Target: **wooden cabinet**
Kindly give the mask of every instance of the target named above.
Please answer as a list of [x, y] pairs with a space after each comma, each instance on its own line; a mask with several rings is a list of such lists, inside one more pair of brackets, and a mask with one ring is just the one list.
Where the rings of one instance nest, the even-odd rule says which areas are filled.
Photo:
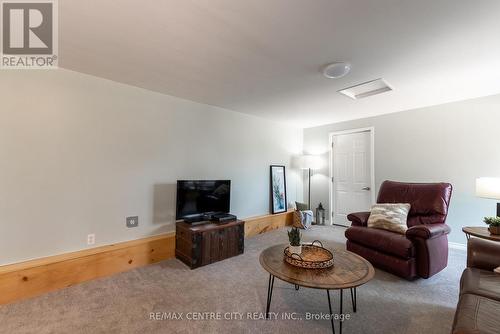
[[244, 221], [238, 220], [237, 221], [221, 224], [207, 222], [207, 223], [194, 226], [183, 221], [176, 223], [176, 249], [175, 253], [177, 258], [186, 264], [192, 269], [225, 259], [237, 255], [242, 254], [244, 250]]

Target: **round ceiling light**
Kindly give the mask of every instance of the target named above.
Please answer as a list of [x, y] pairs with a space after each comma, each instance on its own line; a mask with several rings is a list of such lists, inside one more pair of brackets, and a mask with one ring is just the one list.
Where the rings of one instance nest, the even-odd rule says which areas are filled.
[[351, 64], [346, 62], [335, 62], [327, 65], [322, 68], [322, 72], [325, 77], [331, 79], [341, 78], [342, 77], [349, 73], [349, 72], [351, 68]]

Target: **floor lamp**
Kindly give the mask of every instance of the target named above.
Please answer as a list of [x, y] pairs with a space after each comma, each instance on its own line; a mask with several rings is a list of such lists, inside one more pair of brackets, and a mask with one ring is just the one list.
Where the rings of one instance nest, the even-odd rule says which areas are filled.
[[[500, 200], [500, 178], [483, 177], [476, 180], [476, 195], [479, 197]], [[500, 203], [497, 203], [497, 211], [496, 213], [497, 217], [500, 217]]]
[[300, 160], [300, 168], [308, 171], [308, 209], [311, 210], [311, 182], [312, 170], [321, 168], [322, 166], [322, 160], [320, 156], [314, 155], [303, 155]]

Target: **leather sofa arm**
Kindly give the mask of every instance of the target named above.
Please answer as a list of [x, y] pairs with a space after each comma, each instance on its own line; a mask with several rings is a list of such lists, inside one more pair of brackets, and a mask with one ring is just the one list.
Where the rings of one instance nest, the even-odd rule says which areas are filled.
[[500, 265], [500, 243], [494, 242], [472, 237], [468, 240], [467, 255], [467, 266], [480, 269], [493, 271], [493, 270]]
[[347, 219], [352, 222], [352, 226], [367, 226], [367, 222], [370, 215], [370, 212], [355, 212], [357, 213], [352, 213], [348, 215], [347, 214]]
[[433, 239], [440, 236], [449, 234], [451, 230], [449, 226], [445, 224], [428, 224], [424, 225], [417, 225], [410, 228], [406, 231], [406, 237], [410, 239], [416, 238], [427, 239]]

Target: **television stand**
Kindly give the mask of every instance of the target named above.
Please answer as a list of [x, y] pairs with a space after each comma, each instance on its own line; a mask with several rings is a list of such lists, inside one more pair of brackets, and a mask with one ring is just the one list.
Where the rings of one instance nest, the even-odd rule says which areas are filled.
[[236, 220], [225, 223], [216, 223], [209, 221], [202, 221], [194, 223], [189, 223], [182, 221], [176, 222], [176, 248], [175, 253], [176, 257], [187, 265], [192, 269], [212, 263], [244, 253], [244, 221], [240, 220]]

